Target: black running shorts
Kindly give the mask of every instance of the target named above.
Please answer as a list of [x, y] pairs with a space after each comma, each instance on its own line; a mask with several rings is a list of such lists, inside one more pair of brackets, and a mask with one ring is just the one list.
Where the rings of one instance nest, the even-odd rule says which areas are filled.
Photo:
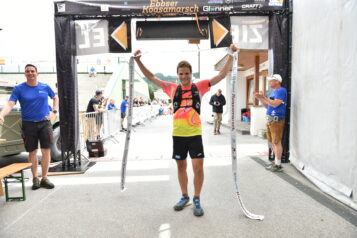
[[198, 136], [187, 137], [183, 137], [173, 136], [173, 157], [171, 158], [178, 160], [185, 160], [187, 157], [188, 151], [192, 159], [199, 158], [204, 158], [204, 152], [202, 140], [202, 136], [198, 134]]
[[126, 113], [121, 113], [121, 117], [123, 120], [126, 116]]
[[53, 132], [51, 122], [47, 120], [43, 120], [45, 121], [34, 122], [24, 121], [22, 123], [22, 136], [24, 141], [24, 145], [27, 152], [31, 152], [37, 149], [38, 149], [38, 142], [40, 141], [41, 148], [47, 149], [50, 148], [53, 143]]

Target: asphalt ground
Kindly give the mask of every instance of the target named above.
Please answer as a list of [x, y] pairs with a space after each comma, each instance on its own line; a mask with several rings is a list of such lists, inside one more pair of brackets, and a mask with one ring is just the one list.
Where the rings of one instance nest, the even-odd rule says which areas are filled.
[[[357, 237], [357, 212], [347, 207], [330, 197], [324, 194], [307, 180], [291, 164], [284, 164], [284, 173], [273, 173], [263, 168], [268, 163], [266, 154], [267, 150], [266, 141], [261, 138], [237, 134], [238, 147], [238, 182], [243, 201], [249, 211], [266, 216], [263, 221], [250, 220], [243, 215], [235, 194], [231, 167], [230, 144], [230, 136], [228, 128], [222, 128], [222, 135], [212, 135], [212, 125], [204, 123], [203, 128], [203, 141], [205, 148], [205, 180], [201, 196], [201, 204], [205, 212], [204, 217], [197, 217], [193, 215], [192, 205], [179, 212], [173, 211], [173, 205], [180, 199], [180, 191], [177, 179], [176, 163], [172, 159], [171, 116], [163, 116], [135, 127], [132, 134], [127, 165], [126, 190], [122, 193], [120, 186], [121, 166], [125, 134], [116, 135], [117, 144], [114, 140], [109, 140], [104, 144], [108, 151], [106, 157], [90, 159], [98, 162], [85, 173], [80, 175], [53, 176], [49, 178], [57, 185], [53, 190], [40, 189], [36, 191], [31, 191], [31, 180], [26, 181], [26, 190], [27, 200], [23, 202], [5, 202], [5, 197], [0, 197], [0, 237], [158, 237], [162, 238], [175, 237], [302, 237]], [[189, 176], [189, 196], [193, 194], [192, 180], [194, 176], [189, 162], [188, 172]], [[20, 185], [11, 183], [10, 189], [13, 193], [20, 192]], [[26, 171], [27, 177], [31, 173]]]

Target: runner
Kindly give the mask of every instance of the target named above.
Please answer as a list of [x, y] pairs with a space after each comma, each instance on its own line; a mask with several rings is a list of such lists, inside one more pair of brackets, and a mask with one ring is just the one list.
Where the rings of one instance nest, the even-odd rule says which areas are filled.
[[[188, 185], [187, 166], [186, 158], [188, 153], [192, 159], [192, 164], [194, 175], [194, 195], [193, 199], [195, 216], [202, 216], [204, 212], [200, 204], [200, 196], [204, 178], [203, 163], [204, 153], [202, 141], [202, 132], [200, 116], [200, 107], [201, 99], [205, 93], [209, 91], [211, 86], [215, 85], [226, 77], [232, 66], [233, 57], [231, 55], [219, 74], [209, 79], [200, 81], [196, 83], [192, 83], [192, 66], [186, 61], [180, 61], [177, 67], [177, 75], [180, 82], [180, 86], [174, 83], [162, 81], [147, 69], [141, 60], [141, 51], [137, 50], [134, 54], [135, 60], [143, 74], [153, 83], [162, 88], [165, 93], [173, 100], [174, 114], [173, 119], [173, 154], [172, 158], [176, 160], [178, 171], [178, 178], [181, 190], [182, 196], [180, 200], [174, 207], [175, 211], [180, 211], [188, 204], [189, 200], [187, 185]], [[229, 47], [232, 53], [239, 49], [233, 44]]]

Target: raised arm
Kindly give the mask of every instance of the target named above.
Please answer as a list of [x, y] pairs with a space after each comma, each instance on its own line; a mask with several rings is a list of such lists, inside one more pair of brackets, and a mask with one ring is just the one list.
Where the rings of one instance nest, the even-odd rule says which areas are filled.
[[163, 87], [163, 85], [162, 81], [158, 78], [146, 68], [146, 66], [142, 63], [141, 58], [141, 52], [142, 51], [138, 50], [134, 52], [134, 58], [141, 71], [148, 80], [149, 80], [156, 85], [161, 88]]
[[0, 113], [0, 123], [3, 123], [5, 121], [4, 118], [12, 109], [14, 107], [15, 103], [14, 101], [8, 101], [8, 102], [5, 106]]
[[[215, 76], [211, 79], [210, 80], [210, 85], [213, 86], [218, 83], [223, 79], [225, 78], [228, 73], [232, 68], [233, 56], [229, 55], [228, 61], [225, 64], [222, 69], [219, 73], [219, 74]], [[234, 52], [236, 52], [238, 49], [236, 45], [232, 44], [231, 43], [230, 49]]]

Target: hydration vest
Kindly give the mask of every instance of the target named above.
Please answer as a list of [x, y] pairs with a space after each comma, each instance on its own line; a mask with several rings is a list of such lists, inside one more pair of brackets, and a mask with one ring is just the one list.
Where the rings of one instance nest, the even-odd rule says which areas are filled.
[[[174, 113], [180, 108], [191, 108], [195, 109], [198, 114], [200, 114], [200, 97], [199, 92], [196, 85], [193, 82], [190, 90], [182, 90], [182, 86], [180, 85], [178, 85], [174, 96], [173, 103]], [[181, 106], [181, 103], [182, 99], [192, 99], [192, 106]], [[182, 98], [182, 93], [185, 92], [189, 92], [187, 91], [191, 91], [192, 95], [192, 98]]]

